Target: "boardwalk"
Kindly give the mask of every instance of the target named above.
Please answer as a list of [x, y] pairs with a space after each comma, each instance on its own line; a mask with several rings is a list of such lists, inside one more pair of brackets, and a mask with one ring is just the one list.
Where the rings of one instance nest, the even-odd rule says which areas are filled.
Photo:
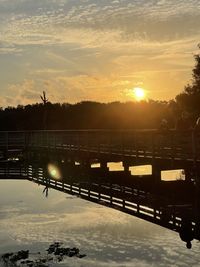
[[156, 130], [126, 131], [120, 131], [88, 130], [77, 131], [43, 131], [21, 132], [0, 132], [0, 150], [29, 149], [46, 149], [66, 150], [71, 151], [97, 153], [119, 157], [125, 156], [128, 160], [132, 158], [137, 159], [162, 159], [174, 161], [182, 161], [192, 163], [200, 163], [200, 135], [191, 131], [179, 132], [176, 131], [160, 132]]
[[123, 162], [124, 168], [128, 171], [129, 167], [137, 165], [151, 164], [153, 168], [153, 175], [159, 179], [161, 170], [184, 169], [188, 179], [197, 179], [200, 166], [200, 135], [191, 131], [179, 132], [175, 131], [161, 132], [154, 130], [132, 131], [123, 131], [83, 130], [81, 131], [43, 131], [21, 132], [0, 132], [0, 151], [2, 158], [15, 157], [17, 154], [22, 157], [32, 157], [34, 153], [36, 157], [45, 158], [48, 153], [49, 159], [56, 160], [59, 158], [64, 159], [69, 156], [79, 161], [85, 161], [85, 164], [89, 164], [93, 161], [100, 162], [102, 166], [109, 162]]
[[[67, 173], [63, 174], [62, 180], [54, 180], [46, 171], [46, 169], [35, 165], [22, 166], [21, 164], [17, 164], [9, 163], [10, 164], [1, 163], [0, 168], [0, 179], [26, 179], [45, 186], [47, 189], [52, 188], [69, 194], [76, 195], [82, 198], [105, 206], [110, 207], [146, 220], [154, 223], [174, 231], [180, 231], [182, 218], [186, 211], [193, 223], [193, 229], [195, 229], [195, 214], [192, 209], [192, 202], [185, 203], [184, 200], [177, 202], [177, 200], [173, 198], [169, 199], [163, 195], [158, 195], [151, 193], [145, 188], [140, 188], [136, 185], [132, 187], [109, 183], [97, 180], [92, 182], [88, 176], [84, 181], [80, 180], [79, 181], [72, 179], [76, 177], [69, 178]], [[199, 239], [197, 235], [194, 238]]]
[[[0, 164], [0, 177], [10, 179], [27, 179], [43, 185], [47, 188], [53, 188], [71, 194], [77, 195], [87, 200], [111, 207], [176, 231], [181, 232], [187, 221], [188, 232], [192, 232], [193, 237], [200, 240], [199, 187], [199, 177], [198, 173], [200, 161], [199, 136], [190, 131], [186, 132], [180, 132], [170, 131], [165, 134], [151, 129], [151, 131], [50, 131], [28, 132], [0, 132], [0, 149], [2, 160]], [[185, 169], [185, 181], [163, 182], [160, 175], [162, 170], [176, 169], [178, 168]], [[129, 167], [144, 164], [152, 164], [152, 174], [144, 177], [131, 176]], [[106, 163], [113, 162], [123, 162], [123, 171], [110, 172]], [[55, 163], [61, 174], [57, 180], [52, 176], [47, 167], [51, 162]], [[92, 168], [92, 163], [99, 163], [99, 167]]]

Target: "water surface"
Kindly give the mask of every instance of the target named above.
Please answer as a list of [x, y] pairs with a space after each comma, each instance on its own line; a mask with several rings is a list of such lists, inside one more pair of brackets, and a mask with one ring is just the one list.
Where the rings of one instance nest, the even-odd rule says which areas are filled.
[[196, 241], [193, 241], [193, 250], [187, 250], [184, 244], [179, 238], [178, 234], [163, 228], [144, 221], [116, 210], [108, 208], [50, 189], [48, 199], [42, 193], [44, 187], [28, 181], [24, 181], [0, 180], [0, 254], [11, 251], [17, 251], [21, 249], [29, 249], [35, 252], [45, 250], [52, 241], [61, 241], [67, 246], [71, 247], [75, 246], [80, 248], [81, 252], [87, 254], [87, 257], [82, 259], [74, 258], [68, 258], [66, 262], [61, 264], [61, 266], [77, 266], [81, 267], [100, 266], [114, 266], [118, 267], [127, 266], [164, 266], [199, 266], [200, 255], [199, 257], [200, 244]]

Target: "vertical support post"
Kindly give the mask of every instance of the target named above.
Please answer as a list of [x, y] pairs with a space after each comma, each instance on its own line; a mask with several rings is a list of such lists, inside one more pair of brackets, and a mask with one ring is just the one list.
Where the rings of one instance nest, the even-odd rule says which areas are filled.
[[108, 149], [110, 154], [112, 154], [112, 143], [111, 138], [111, 134], [109, 131], [108, 135], [109, 133], [108, 138]]
[[90, 134], [88, 130], [86, 133], [86, 145], [87, 147], [86, 148], [88, 154], [90, 151]]
[[54, 130], [54, 149], [56, 149], [56, 141], [57, 143], [56, 136], [56, 132]]
[[71, 195], [73, 191], [72, 188], [72, 184], [70, 184], [70, 191]]
[[63, 146], [64, 135], [63, 131], [61, 132], [60, 133], [60, 134], [61, 148], [63, 149], [64, 144]]
[[[68, 136], [68, 145], [67, 148], [68, 146], [71, 153], [72, 141], [72, 137], [71, 139], [72, 133], [70, 132]], [[76, 138], [76, 135], [74, 135], [74, 138]], [[76, 145], [76, 144], [75, 143], [75, 145]]]
[[121, 194], [123, 202], [122, 203], [124, 210], [125, 208], [125, 197], [124, 190], [124, 186], [121, 186]]
[[175, 146], [174, 133], [172, 132], [170, 132], [170, 141], [171, 145], [170, 143], [171, 147], [171, 162], [172, 162], [171, 166], [173, 167], [174, 165], [174, 161], [176, 150]]
[[91, 185], [91, 181], [89, 181], [88, 196], [90, 198]]
[[100, 160], [100, 169], [104, 172], [108, 172], [107, 161], [102, 160], [101, 162]]
[[[77, 146], [79, 153], [80, 151], [80, 146], [81, 148], [80, 141], [80, 132], [77, 133], [77, 139], [76, 137], [77, 142], [76, 146]], [[70, 146], [70, 152], [71, 150], [71, 144]]]
[[185, 181], [190, 182], [191, 180], [191, 172], [190, 168], [187, 168], [187, 166], [184, 170], [185, 177]]
[[[99, 202], [101, 198], [101, 195], [100, 190], [98, 196]], [[99, 188], [101, 191], [101, 185], [100, 183]]]
[[140, 205], [138, 200], [137, 207], [137, 212], [139, 215], [140, 209]]
[[153, 209], [154, 215], [155, 220], [156, 219], [157, 213], [156, 212], [156, 208]]
[[157, 166], [159, 165], [154, 163], [156, 162], [152, 162], [152, 175], [153, 179], [155, 182], [156, 183], [160, 182], [161, 180], [161, 171], [160, 166]]
[[79, 183], [79, 195], [81, 195], [81, 183]]
[[124, 142], [125, 136], [124, 132], [121, 132], [121, 152], [124, 157]]
[[49, 149], [50, 144], [49, 139], [49, 132], [46, 132], [47, 145], [47, 149]]
[[137, 159], [139, 154], [138, 147], [138, 140], [137, 136], [138, 138], [137, 133], [134, 134], [135, 140], [135, 147], [136, 159]]
[[95, 143], [97, 143], [97, 151], [98, 157], [100, 157], [101, 149], [100, 145], [101, 147], [101, 137], [100, 133], [99, 136], [96, 132], [96, 138]]
[[110, 183], [110, 204], [112, 204], [112, 183]]
[[151, 136], [152, 148], [152, 160], [156, 159], [155, 158], [155, 135], [153, 132]]
[[126, 175], [130, 175], [129, 166], [128, 162], [124, 161], [123, 162], [124, 171]]
[[8, 166], [8, 162], [6, 162], [5, 176], [7, 179], [8, 177], [8, 170], [9, 170]]
[[8, 156], [9, 143], [8, 138], [9, 140], [8, 132], [6, 132], [5, 135], [6, 140], [5, 141], [6, 145], [5, 156], [6, 160]]
[[199, 133], [195, 131], [193, 131], [192, 134], [192, 144], [193, 160], [193, 164], [195, 180], [195, 201], [194, 205], [195, 213], [195, 236], [196, 238], [200, 238], [200, 217], [199, 213], [200, 207], [200, 179], [199, 175], [200, 173], [199, 168], [197, 164], [198, 141], [199, 137]]

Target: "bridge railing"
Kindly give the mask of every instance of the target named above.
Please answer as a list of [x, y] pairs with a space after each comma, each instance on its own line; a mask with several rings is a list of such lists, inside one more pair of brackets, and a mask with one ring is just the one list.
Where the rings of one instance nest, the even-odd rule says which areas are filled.
[[[147, 192], [130, 187], [124, 186], [119, 186], [115, 184], [105, 184], [81, 182], [75, 183], [71, 181], [64, 180], [60, 181], [51, 179], [42, 175], [40, 167], [37, 174], [37, 170], [34, 170], [34, 166], [30, 165], [28, 173], [28, 179], [36, 183], [44, 185], [46, 187], [46, 191], [51, 188], [70, 194], [75, 195], [87, 200], [109, 207], [119, 210], [128, 214], [130, 214], [162, 226], [175, 231], [180, 231], [183, 219], [185, 215], [182, 209], [179, 205], [171, 205], [171, 199], [160, 199], [160, 197], [155, 195], [151, 195], [147, 190]], [[196, 230], [196, 222], [192, 211], [189, 218], [192, 223], [192, 231]], [[184, 205], [184, 211], [191, 210], [192, 207], [190, 202], [189, 206], [188, 204]], [[195, 234], [194, 238], [199, 239], [199, 236]]]
[[9, 149], [17, 148], [18, 147], [24, 147], [26, 142], [25, 143], [26, 137], [26, 132], [18, 132], [12, 131], [8, 132], [4, 131], [6, 132], [0, 132], [0, 148]]
[[162, 132], [155, 130], [126, 130], [122, 131], [106, 130], [70, 130], [68, 131], [38, 131], [16, 132], [0, 132], [0, 148], [6, 149], [23, 148], [29, 148], [33, 147], [42, 148], [50, 148], [71, 150], [78, 151], [86, 151], [111, 154], [125, 155], [137, 157], [156, 158], [163, 158], [187, 160], [200, 160], [200, 137], [199, 133], [195, 133], [192, 131], [177, 131], [171, 130], [166, 132]]

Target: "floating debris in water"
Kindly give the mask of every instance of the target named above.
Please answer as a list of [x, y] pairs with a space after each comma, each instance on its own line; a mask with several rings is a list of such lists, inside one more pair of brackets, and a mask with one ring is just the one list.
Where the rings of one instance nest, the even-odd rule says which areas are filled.
[[20, 250], [22, 251], [18, 251], [17, 253], [10, 252], [12, 253], [6, 253], [1, 256], [2, 259], [5, 264], [6, 262], [7, 266], [9, 263], [14, 264], [18, 261], [26, 259], [29, 257], [29, 250], [25, 251], [26, 250]]
[[[47, 250], [46, 249], [46, 254], [42, 255], [40, 252], [36, 253], [30, 253], [29, 250], [21, 250], [15, 253], [14, 252], [6, 253], [1, 256], [1, 260], [4, 264], [5, 266], [10, 267], [48, 267], [51, 262], [53, 262], [57, 263], [61, 262], [67, 257], [73, 257], [82, 258], [86, 256], [86, 254], [80, 254], [80, 250], [79, 249], [75, 247], [71, 248], [67, 247], [64, 247], [62, 243], [58, 242], [53, 242], [55, 243], [50, 244]], [[32, 256], [34, 255], [35, 257]], [[37, 255], [38, 257], [35, 256]]]
[[58, 242], [53, 242], [55, 243], [51, 244], [47, 250], [48, 254], [54, 254], [56, 256], [66, 256], [71, 257], [75, 256], [79, 258], [82, 258], [86, 256], [85, 254], [81, 254], [78, 252], [80, 252], [78, 248], [74, 247], [75, 248], [71, 248], [67, 247], [68, 248], [62, 247], [62, 244]]

